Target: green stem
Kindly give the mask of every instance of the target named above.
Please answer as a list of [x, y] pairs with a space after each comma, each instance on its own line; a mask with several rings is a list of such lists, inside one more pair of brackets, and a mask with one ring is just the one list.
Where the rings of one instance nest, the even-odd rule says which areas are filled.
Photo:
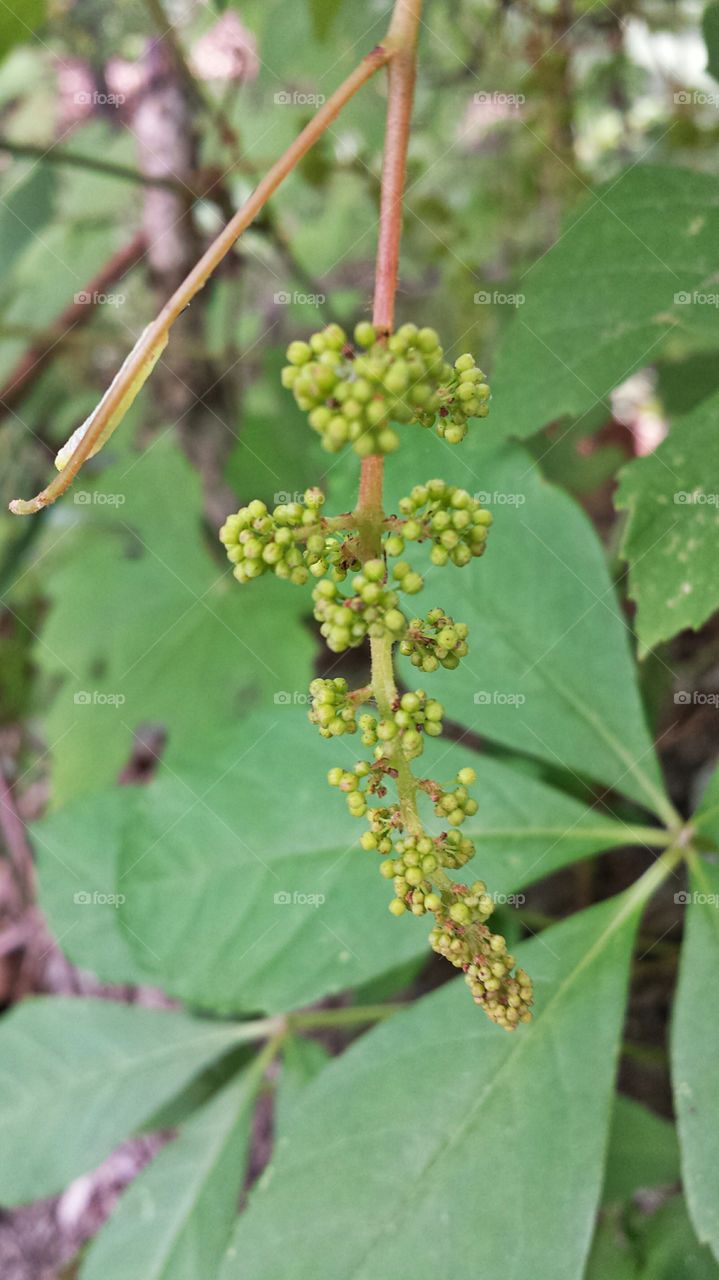
[[308, 1029], [324, 1027], [339, 1027], [379, 1021], [389, 1017], [407, 1007], [405, 1004], [397, 1002], [377, 1005], [357, 1006], [337, 1009], [310, 1011], [288, 1015], [287, 1021], [291, 1030]]

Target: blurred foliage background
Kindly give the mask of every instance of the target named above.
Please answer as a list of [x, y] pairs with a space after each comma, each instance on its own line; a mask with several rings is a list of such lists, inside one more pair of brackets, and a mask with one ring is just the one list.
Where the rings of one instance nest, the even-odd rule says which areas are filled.
[[[8, 1009], [31, 993], [103, 995], [118, 1002], [169, 1005], [175, 998], [223, 1013], [419, 996], [448, 975], [426, 961], [415, 937], [368, 913], [352, 933], [351, 957], [337, 940], [292, 959], [275, 943], [268, 960], [256, 953], [236, 980], [222, 969], [238, 936], [233, 862], [238, 842], [284, 856], [282, 888], [307, 884], [307, 860], [320, 848], [345, 849], [340, 820], [322, 816], [325, 756], [306, 737], [302, 698], [311, 673], [329, 671], [302, 591], [266, 579], [242, 593], [228, 575], [216, 531], [230, 509], [259, 496], [269, 503], [321, 484], [336, 511], [354, 503], [358, 464], [354, 455], [326, 456], [278, 380], [287, 342], [333, 319], [349, 326], [370, 312], [385, 104], [383, 80], [371, 81], [283, 186], [174, 329], [171, 345], [123, 427], [67, 497], [37, 520], [0, 519], [0, 1002]], [[669, 795], [682, 815], [695, 809], [715, 764], [719, 637], [711, 616], [716, 600], [714, 508], [668, 557], [654, 559], [656, 509], [643, 504], [666, 464], [624, 473], [615, 506], [617, 471], [636, 460], [657, 458], [671, 421], [677, 422], [661, 457], [683, 475], [681, 423], [697, 442], [683, 488], [718, 488], [716, 303], [685, 304], [710, 289], [716, 245], [719, 19], [693, 0], [428, 0], [421, 39], [397, 317], [434, 325], [452, 355], [471, 349], [490, 372], [493, 409], [469, 466], [426, 440], [387, 464], [392, 498], [433, 471], [489, 490], [499, 474], [503, 493], [521, 494], [497, 509], [508, 551], [478, 609], [477, 669], [484, 674], [482, 619], [487, 616], [486, 662], [512, 688], [512, 670], [495, 656], [489, 614], [506, 614], [540, 662], [557, 642], [539, 599], [545, 574], [550, 602], [569, 590], [572, 566], [594, 564], [584, 525], [564, 493], [590, 516], [631, 631], [638, 601], [641, 660], [637, 697], [623, 635], [613, 650], [599, 607], [573, 653], [556, 652], [594, 697], [596, 671], [581, 656], [607, 645], [606, 722], [642, 750], [641, 706], [657, 741]], [[3, 507], [47, 482], [55, 452], [97, 401], [138, 334], [270, 164], [387, 26], [388, 5], [378, 0], [30, 0], [0, 16], [0, 487]], [[634, 1194], [657, 1181], [677, 1189], [677, 1162], [664, 1041], [682, 924], [670, 891], [648, 923], [648, 956], [636, 963], [619, 1082], [627, 1096], [648, 1104], [617, 1115], [592, 1277], [719, 1275], [696, 1239], [680, 1195]], [[539, 746], [509, 707], [472, 705], [472, 679], [448, 705], [462, 744], [486, 756], [489, 810], [515, 785], [555, 787], [564, 801], [641, 822], [642, 780], [625, 785], [599, 732], [595, 749], [560, 717]], [[9, 1279], [56, 1273], [105, 1218], [118, 1192], [152, 1152], [152, 1138], [138, 1139], [79, 1199], [19, 1210], [0, 1219], [0, 1268]], [[645, 850], [606, 854], [599, 874], [586, 843], [546, 868], [576, 860], [530, 890], [520, 922], [510, 924], [519, 937], [622, 889], [648, 861]], [[150, 888], [120, 929], [113, 906], [79, 911], [76, 893], [119, 891], [115, 874], [171, 831], [164, 873], [176, 885], [161, 944], [151, 924], [163, 912]], [[212, 894], [211, 928], [230, 949], [205, 967], [187, 942]], [[527, 511], [548, 522], [542, 529], [569, 563], [561, 590], [556, 565], [532, 557]], [[332, 882], [348, 918], [368, 869], [344, 861]], [[250, 1173], [257, 1174], [269, 1152], [268, 1121], [255, 1121]], [[219, 860], [212, 887], [200, 879], [193, 853], [210, 844]], [[523, 461], [491, 449], [514, 436], [523, 437]], [[621, 1144], [637, 1125], [630, 1178]], [[331, 1037], [316, 1052], [336, 1054], [346, 1041]], [[616, 1254], [618, 1220], [633, 1247]], [[34, 828], [39, 877], [22, 823]], [[696, 558], [681, 562], [682, 545], [697, 538]], [[287, 787], [284, 811], [266, 777]]]

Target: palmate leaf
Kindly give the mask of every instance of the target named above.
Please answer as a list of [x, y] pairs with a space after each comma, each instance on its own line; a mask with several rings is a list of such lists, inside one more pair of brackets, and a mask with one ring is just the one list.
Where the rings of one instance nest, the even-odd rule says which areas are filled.
[[[389, 914], [387, 886], [376, 870], [377, 858], [359, 849], [360, 826], [331, 792], [322, 800], [325, 771], [336, 760], [354, 763], [357, 747], [346, 740], [324, 743], [300, 715], [287, 708], [283, 718], [249, 720], [230, 750], [211, 761], [197, 762], [191, 774], [163, 778], [140, 796], [135, 818], [123, 831], [118, 883], [126, 896], [119, 913], [138, 961], [176, 996], [216, 1009], [285, 1010], [368, 980], [426, 951], [427, 921], [408, 918], [399, 923]], [[506, 893], [574, 859], [627, 839], [623, 825], [599, 819], [582, 806], [498, 763], [478, 760], [482, 814], [467, 831], [481, 834], [475, 866], [497, 893]], [[267, 759], [288, 761], [278, 795], [275, 771], [268, 768]], [[443, 767], [467, 763], [474, 757], [460, 750]]]
[[167, 758], [171, 761], [204, 734], [236, 721], [243, 707], [253, 704], [268, 707], [283, 690], [303, 689], [310, 678], [311, 636], [299, 620], [307, 604], [300, 589], [266, 579], [245, 593], [232, 578], [229, 565], [211, 559], [203, 543], [199, 482], [167, 435], [140, 455], [129, 455], [105, 471], [97, 488], [77, 491], [73, 509], [79, 526], [67, 533], [67, 505], [56, 528], [46, 584], [53, 604], [36, 649], [37, 664], [59, 685], [45, 723], [54, 763], [54, 798], [60, 801], [105, 786], [116, 778], [131, 750], [134, 733], [152, 723], [167, 733]]
[[[482, 494], [494, 517], [486, 554], [466, 568], [428, 569], [425, 590], [412, 599], [412, 609], [421, 615], [437, 604], [470, 626], [470, 652], [456, 671], [436, 673], [431, 686], [455, 721], [481, 734], [620, 791], [664, 818], [671, 817], [638, 690], [628, 627], [618, 605], [602, 547], [588, 519], [572, 499], [544, 480], [537, 465], [520, 445], [496, 443], [491, 426], [480, 426], [460, 458], [425, 443], [421, 480], [439, 471], [471, 492]], [[393, 501], [405, 489], [406, 479], [389, 464]], [[426, 545], [413, 552], [414, 561], [424, 572], [427, 562]], [[399, 664], [404, 680], [411, 680], [414, 671], [407, 662]]]
[[73, 1179], [99, 1164], [120, 1141], [132, 1133], [208, 1064], [248, 1037], [241, 1025], [203, 1022], [175, 1012], [161, 1012], [99, 1000], [54, 998], [27, 1000], [5, 1017], [0, 1032], [0, 1123], [3, 1133], [3, 1161], [0, 1170], [0, 1203], [13, 1205], [59, 1192]]
[[661, 354], [719, 347], [719, 313], [706, 297], [716, 293], [713, 245], [719, 230], [719, 183], [714, 176], [677, 168], [635, 166], [588, 196], [568, 218], [556, 244], [521, 278], [525, 301], [502, 337], [492, 375], [494, 427], [505, 435], [528, 436], [558, 418], [583, 415], [638, 368], [654, 363]]
[[719, 585], [716, 572], [716, 546], [719, 529], [719, 446], [717, 442], [717, 421], [719, 414], [719, 395], [714, 394], [673, 424], [670, 435], [653, 454], [632, 463], [621, 472], [615, 503], [618, 509], [629, 511], [621, 552], [629, 567], [629, 594], [638, 604], [636, 624], [638, 636], [645, 651], [686, 627], [699, 628], [719, 605]]
[[719, 1092], [716, 1069], [719, 1052], [719, 1006], [714, 979], [719, 963], [719, 867], [704, 860], [695, 860], [689, 882], [689, 902], [686, 908], [686, 933], [681, 954], [679, 981], [675, 999], [672, 1033], [672, 1079], [681, 1150], [683, 1182], [690, 1214], [699, 1240], [709, 1245], [719, 1259], [719, 1172], [716, 1159], [716, 1135], [719, 1128]]
[[[358, 747], [352, 739], [321, 741], [300, 707], [278, 706], [273, 716], [252, 716], [211, 750], [174, 767], [145, 789], [123, 788], [83, 799], [34, 827], [42, 905], [57, 936], [75, 962], [114, 983], [152, 978], [180, 997], [212, 1009], [284, 1009], [373, 978], [427, 952], [427, 922], [408, 917], [400, 923], [389, 916], [387, 886], [376, 871], [377, 859], [358, 848], [360, 828], [325, 782], [326, 770], [336, 761], [354, 764]], [[477, 843], [476, 870], [496, 894], [509, 894], [572, 861], [631, 840], [628, 829], [504, 763], [477, 755], [460, 746], [437, 744], [427, 752], [427, 770], [443, 778], [472, 763], [478, 771], [479, 813], [464, 828]], [[275, 896], [298, 893], [299, 902], [275, 902]], [[279, 804], [277, 772], [272, 761], [282, 762]], [[326, 899], [316, 907], [306, 900], [311, 894]], [[440, 827], [428, 808], [428, 822]]]
[[161, 1151], [124, 1193], [110, 1220], [92, 1244], [80, 1272], [81, 1280], [150, 1280], [197, 1280], [215, 1275], [230, 1234], [245, 1173], [253, 1109], [260, 1078], [250, 1067], [239, 1080], [227, 1086], [188, 1120], [177, 1138]]
[[[516, 1273], [537, 1280], [577, 1280], [588, 1250], [600, 1188], [613, 1081], [636, 911], [630, 898], [606, 902], [555, 927], [520, 950], [520, 961], [530, 967], [537, 985], [537, 1021], [510, 1036], [475, 1016], [463, 981], [452, 982], [360, 1040], [312, 1083], [237, 1229], [221, 1280], [275, 1278], [278, 1257], [291, 1257], [294, 1280], [385, 1280], [409, 1273], [418, 1280], [478, 1273], [492, 1280], [505, 1276], [508, 1256]], [[322, 1223], [320, 1232], [308, 1230], [308, 1223]]]

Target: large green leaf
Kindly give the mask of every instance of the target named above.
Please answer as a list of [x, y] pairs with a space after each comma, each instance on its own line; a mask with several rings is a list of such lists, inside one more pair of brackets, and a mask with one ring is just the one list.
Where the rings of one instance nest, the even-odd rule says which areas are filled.
[[111, 1218], [91, 1246], [80, 1273], [81, 1280], [177, 1280], [207, 1280], [216, 1275], [235, 1217], [244, 1174], [258, 1077], [251, 1068], [236, 1082], [230, 1085], [192, 1116], [176, 1139], [159, 1153], [149, 1167], [142, 1171], [122, 1197]]
[[[470, 625], [470, 653], [455, 672], [439, 672], [431, 684], [454, 720], [486, 736], [622, 791], [660, 815], [670, 816], [637, 687], [628, 627], [619, 609], [601, 545], [586, 516], [568, 496], [545, 482], [537, 466], [520, 445], [497, 445], [479, 436], [459, 460], [429, 455], [435, 468], [453, 467], [451, 477], [474, 493], [483, 493], [495, 517], [485, 557], [465, 569], [429, 569], [425, 591], [411, 603], [419, 613], [437, 604]], [[416, 561], [426, 564], [426, 548], [420, 548]], [[414, 673], [407, 662], [402, 676], [409, 681]]]
[[170, 761], [207, 732], [235, 722], [242, 708], [253, 703], [270, 707], [280, 692], [304, 688], [310, 676], [311, 636], [299, 620], [307, 602], [300, 590], [272, 579], [244, 591], [233, 579], [229, 565], [211, 559], [202, 541], [199, 482], [167, 435], [139, 455], [130, 455], [104, 471], [98, 487], [76, 487], [73, 506], [66, 504], [57, 518], [46, 583], [53, 605], [35, 653], [43, 671], [60, 684], [45, 723], [54, 761], [54, 795], [61, 800], [112, 783], [129, 755], [134, 732], [150, 723], [161, 725], [168, 734], [167, 754]]
[[679, 1151], [675, 1129], [671, 1124], [628, 1097], [617, 1095], [612, 1118], [602, 1200], [605, 1205], [629, 1199], [638, 1189], [668, 1186], [679, 1181]]
[[93, 999], [39, 998], [26, 1001], [6, 1016], [0, 1029], [0, 1114], [4, 1157], [0, 1171], [0, 1202], [10, 1205], [50, 1195], [94, 1166], [214, 1059], [246, 1038], [241, 1025], [204, 1023], [179, 1013], [162, 1012]]
[[555, 245], [522, 277], [521, 290], [526, 299], [502, 337], [492, 375], [494, 425], [504, 434], [524, 436], [563, 416], [584, 414], [638, 368], [655, 362], [659, 354], [719, 345], [719, 311], [705, 299], [716, 293], [714, 244], [719, 233], [719, 182], [715, 176], [674, 168], [632, 166], [626, 173], [585, 198], [580, 208], [569, 217]]
[[[436, 1280], [437, 1275], [480, 1275], [495, 1280], [511, 1272], [537, 1280], [577, 1280], [589, 1246], [600, 1185], [627, 975], [636, 914], [631, 898], [607, 902], [546, 932], [519, 953], [537, 983], [537, 1021], [510, 1036], [476, 1015], [463, 981], [452, 982], [360, 1040], [312, 1084], [238, 1228], [222, 1280], [250, 1275], [256, 1280], [277, 1276], [277, 1257], [291, 1257], [293, 1280], [382, 1280], [411, 1274], [416, 1280]], [[307, 1226], [320, 1222], [321, 1240]]]
[[[409, 917], [399, 923], [388, 913], [387, 887], [376, 871], [376, 859], [359, 848], [360, 825], [351, 819], [337, 794], [326, 789], [325, 772], [336, 761], [352, 766], [358, 748], [350, 741], [323, 742], [297, 709], [279, 708], [276, 716], [251, 718], [218, 756], [195, 762], [189, 771], [166, 776], [140, 794], [135, 811], [123, 828], [118, 887], [125, 898], [119, 910], [139, 962], [174, 995], [219, 1010], [257, 1009], [283, 1010], [365, 981], [426, 950], [426, 923]], [[497, 893], [506, 894], [576, 858], [627, 841], [624, 826], [596, 817], [581, 805], [495, 761], [478, 760], [481, 811], [468, 833], [478, 836], [477, 870]], [[470, 752], [442, 747], [442, 776], [471, 761]], [[62, 863], [52, 863], [48, 869], [57, 883]]]
[[638, 603], [637, 630], [644, 651], [687, 627], [699, 628], [719, 605], [719, 585], [716, 572], [715, 556], [719, 517], [719, 448], [717, 444], [717, 423], [719, 419], [719, 395], [715, 394], [675, 423], [669, 436], [653, 454], [632, 463], [622, 471], [615, 501], [618, 509], [629, 511], [621, 552], [629, 567], [629, 594]]
[[691, 876], [685, 940], [682, 948], [679, 981], [675, 999], [672, 1038], [672, 1065], [674, 1097], [681, 1145], [683, 1181], [690, 1213], [700, 1241], [708, 1243], [719, 1258], [719, 1169], [716, 1158], [716, 1135], [719, 1130], [719, 1090], [717, 1083], [716, 1063], [719, 1059], [719, 1003], [714, 980], [719, 964], [719, 868], [702, 861], [696, 864]]
[[44, 21], [46, 14], [45, 0], [22, 0], [22, 4], [0, 6], [0, 59], [4, 58], [13, 47], [21, 43], [25, 43], [33, 38], [35, 29]]
[[702, 18], [702, 28], [707, 50], [707, 69], [714, 79], [719, 79], [719, 3], [715, 0], [705, 6]]

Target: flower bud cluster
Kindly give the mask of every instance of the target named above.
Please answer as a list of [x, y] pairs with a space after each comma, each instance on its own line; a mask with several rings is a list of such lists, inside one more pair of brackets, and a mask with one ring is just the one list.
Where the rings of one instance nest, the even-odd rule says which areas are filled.
[[413, 423], [434, 428], [449, 444], [459, 443], [465, 436], [469, 419], [488, 415], [490, 391], [483, 374], [470, 354], [462, 354], [453, 365], [446, 361], [436, 330], [407, 323], [389, 337], [378, 334], [373, 325], [365, 321], [356, 325], [353, 345], [340, 325], [332, 324], [311, 336], [308, 342], [293, 341], [287, 349], [288, 364], [282, 371], [282, 384], [291, 389], [299, 407], [308, 413], [309, 424], [321, 437], [324, 448], [335, 453], [349, 442], [360, 456], [393, 453], [399, 445], [399, 437], [392, 424]]
[[329, 566], [341, 562], [343, 547], [342, 535], [331, 532], [320, 514], [325, 498], [319, 488], [306, 490], [303, 501], [277, 505], [271, 513], [265, 503], [257, 499], [227, 517], [219, 535], [230, 561], [234, 566], [233, 574], [240, 583], [246, 583], [269, 571], [296, 584], [303, 585], [311, 575], [319, 576], [327, 571]]
[[434, 479], [414, 487], [409, 496], [400, 499], [399, 509], [404, 518], [392, 521], [393, 529], [385, 539], [384, 550], [389, 557], [403, 554], [406, 543], [431, 539], [430, 561], [435, 565], [442, 566], [450, 562], [461, 568], [484, 553], [493, 516], [479, 501], [462, 488], [450, 485], [440, 479]]
[[440, 608], [432, 608], [425, 619], [415, 618], [409, 622], [407, 632], [399, 644], [399, 652], [411, 659], [412, 665], [427, 673], [434, 672], [441, 666], [447, 669], [455, 669], [461, 660], [468, 652], [467, 638], [469, 629], [466, 624], [457, 623]]

